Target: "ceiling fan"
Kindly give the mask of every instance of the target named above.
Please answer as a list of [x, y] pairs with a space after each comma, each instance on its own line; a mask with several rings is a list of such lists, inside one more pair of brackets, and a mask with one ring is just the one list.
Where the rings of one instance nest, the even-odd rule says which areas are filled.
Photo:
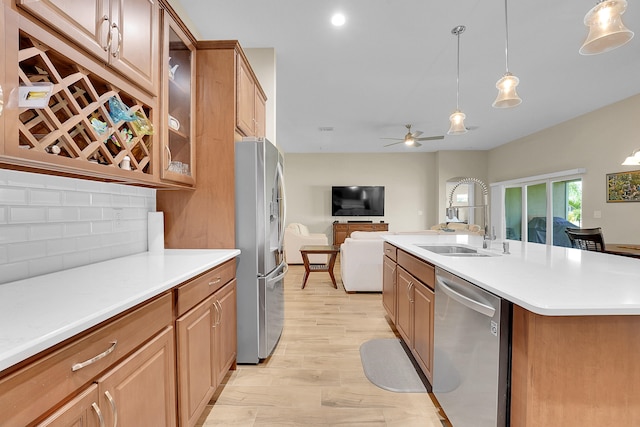
[[438, 136], [420, 137], [424, 132], [420, 131], [411, 132], [411, 124], [406, 124], [405, 126], [409, 132], [402, 138], [380, 138], [383, 139], [389, 139], [397, 141], [383, 146], [386, 147], [402, 143], [412, 147], [419, 147], [422, 145], [417, 141], [438, 140], [443, 139], [445, 136]]

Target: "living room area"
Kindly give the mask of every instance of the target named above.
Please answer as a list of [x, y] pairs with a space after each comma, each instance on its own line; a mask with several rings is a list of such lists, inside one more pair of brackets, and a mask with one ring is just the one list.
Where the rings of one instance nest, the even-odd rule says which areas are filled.
[[[640, 94], [580, 116], [487, 151], [452, 151], [389, 153], [285, 153], [285, 179], [287, 195], [287, 224], [298, 223], [306, 225], [311, 233], [324, 233], [331, 243], [334, 221], [365, 220], [388, 223], [389, 232], [397, 232], [425, 230], [445, 221], [445, 209], [448, 205], [447, 182], [457, 177], [473, 177], [489, 184], [576, 170], [581, 171], [582, 187], [582, 227], [601, 227], [608, 241], [640, 241], [640, 223], [620, 219], [637, 217], [637, 206], [632, 203], [607, 203], [606, 174], [631, 171], [638, 168], [620, 164], [639, 145], [640, 125], [637, 118], [640, 108]], [[385, 209], [383, 217], [335, 217], [331, 215], [331, 187], [345, 185], [372, 185], [385, 187]], [[499, 206], [491, 206], [492, 221], [495, 225], [495, 214], [500, 211]], [[503, 236], [504, 230], [496, 229], [496, 235]]]

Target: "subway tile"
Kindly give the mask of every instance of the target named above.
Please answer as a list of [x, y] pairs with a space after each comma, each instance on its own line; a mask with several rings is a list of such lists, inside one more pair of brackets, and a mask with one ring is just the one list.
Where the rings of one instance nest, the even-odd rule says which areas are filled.
[[46, 252], [48, 256], [58, 255], [63, 254], [70, 254], [77, 251], [77, 238], [65, 238], [63, 239], [58, 239], [50, 240], [46, 242]]
[[72, 222], [64, 224], [64, 237], [70, 237], [85, 236], [91, 234], [91, 222]]
[[78, 210], [78, 220], [83, 221], [93, 221], [102, 219], [102, 208], [96, 207], [79, 207]]
[[59, 190], [37, 189], [29, 189], [29, 204], [37, 206], [58, 206], [62, 204], [62, 194]]
[[78, 208], [74, 207], [49, 207], [47, 209], [49, 222], [68, 222], [77, 221], [79, 217]]
[[112, 195], [108, 193], [92, 193], [91, 196], [91, 206], [110, 207], [112, 204]]
[[48, 224], [36, 224], [29, 226], [29, 240], [34, 241], [38, 240], [53, 239], [59, 239], [63, 237], [63, 232], [64, 228], [63, 224]]
[[29, 240], [29, 227], [26, 225], [4, 225], [0, 227], [0, 244], [15, 243], [23, 242]]
[[47, 207], [9, 207], [9, 223], [38, 223], [45, 222], [47, 217]]
[[0, 265], [0, 283], [7, 283], [27, 278], [29, 277], [28, 262], [24, 261], [24, 262], [7, 263]]
[[21, 188], [10, 188], [12, 187], [4, 188], [0, 187], [0, 205], [28, 205], [28, 190]]
[[130, 206], [130, 196], [126, 195], [114, 194], [112, 194], [112, 199], [113, 207], [126, 207]]
[[55, 272], [63, 269], [63, 256], [49, 256], [47, 257], [31, 260], [28, 262], [29, 276], [32, 277], [36, 276]]
[[22, 187], [37, 188], [44, 188], [46, 184], [46, 175], [33, 173], [14, 171], [7, 179], [7, 185], [12, 186]]
[[0, 224], [6, 224], [8, 220], [7, 207], [3, 206], [0, 206]]
[[46, 241], [26, 242], [13, 243], [7, 245], [8, 257], [8, 262], [17, 262], [46, 256]]
[[95, 263], [108, 260], [117, 257], [113, 255], [113, 248], [109, 247], [99, 247], [89, 251], [91, 263]]
[[68, 269], [81, 266], [86, 265], [91, 263], [91, 259], [89, 251], [83, 251], [77, 252], [64, 255], [63, 258], [63, 263], [64, 269]]
[[47, 176], [43, 176], [43, 182], [47, 189], [51, 189], [64, 190], [68, 190], [72, 191], [76, 189], [76, 182], [80, 180], [76, 179], [70, 178], [50, 175], [45, 175]]
[[0, 265], [4, 264], [8, 262], [7, 245], [1, 244], [0, 245]]
[[95, 221], [91, 222], [91, 234], [104, 234], [113, 232], [114, 224], [113, 226], [113, 221]]
[[76, 237], [77, 250], [81, 252], [87, 250], [94, 249], [103, 245], [103, 241], [100, 235], [92, 235], [88, 236]]
[[65, 191], [63, 194], [64, 198], [63, 205], [68, 206], [90, 206], [92, 203], [92, 194], [85, 192], [69, 191]]

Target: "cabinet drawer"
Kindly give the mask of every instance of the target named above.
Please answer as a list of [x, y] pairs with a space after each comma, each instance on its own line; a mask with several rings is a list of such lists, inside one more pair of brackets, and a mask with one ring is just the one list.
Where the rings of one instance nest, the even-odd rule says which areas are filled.
[[401, 250], [397, 250], [397, 260], [398, 264], [433, 290], [435, 287], [435, 268], [430, 264]]
[[390, 258], [394, 261], [397, 261], [397, 248], [389, 243], [388, 242], [384, 242], [384, 254]]
[[[162, 328], [171, 324], [173, 319], [171, 293], [167, 294], [113, 321], [109, 321], [95, 331], [65, 344], [53, 352], [0, 380], [0, 409], [3, 415], [2, 426], [24, 426], [49, 410], [95, 378], [117, 361], [133, 351]], [[81, 367], [83, 362], [87, 362], [85, 367]]]
[[208, 271], [177, 288], [177, 315], [180, 316], [212, 294], [234, 278], [236, 273], [236, 268], [235, 259], [232, 259], [219, 266]]

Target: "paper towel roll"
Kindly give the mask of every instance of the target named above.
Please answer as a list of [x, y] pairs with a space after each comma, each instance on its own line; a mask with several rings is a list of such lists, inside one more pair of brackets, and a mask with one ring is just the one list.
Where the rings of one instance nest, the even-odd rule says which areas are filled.
[[163, 212], [148, 212], [148, 252], [162, 252], [164, 249], [164, 221]]

